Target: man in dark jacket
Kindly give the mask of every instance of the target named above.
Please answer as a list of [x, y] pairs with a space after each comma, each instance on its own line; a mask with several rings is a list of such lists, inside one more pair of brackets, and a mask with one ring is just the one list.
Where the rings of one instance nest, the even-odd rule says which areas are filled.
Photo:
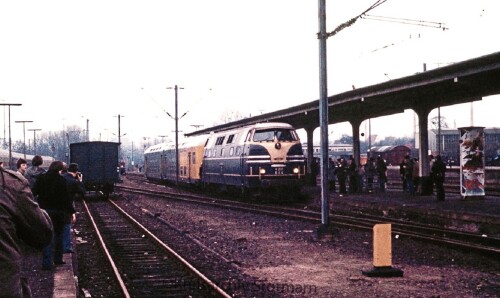
[[[85, 189], [84, 185], [82, 181], [82, 175], [78, 169], [78, 164], [74, 163], [71, 163], [68, 168], [67, 172], [63, 174], [67, 184], [67, 189], [71, 197], [73, 204], [75, 200], [79, 198], [83, 198], [85, 193]], [[73, 251], [71, 241], [71, 224], [75, 223], [75, 214], [67, 214], [65, 221], [63, 233], [63, 251], [66, 253], [72, 253]]]
[[337, 167], [336, 174], [338, 179], [339, 187], [339, 192], [340, 196], [342, 196], [347, 193], [346, 188], [346, 184], [348, 168], [344, 158], [339, 158], [337, 161]]
[[445, 199], [444, 183], [445, 177], [446, 166], [442, 159], [440, 155], [437, 155], [434, 162], [432, 165], [431, 170], [431, 176], [434, 182], [436, 188], [437, 198], [438, 201], [444, 201]]
[[20, 244], [21, 240], [30, 246], [41, 249], [49, 243], [52, 237], [52, 224], [48, 214], [35, 203], [27, 180], [12, 171], [0, 167], [0, 296], [5, 297], [30, 297], [31, 293], [26, 279], [21, 276], [21, 251]]
[[378, 156], [376, 160], [376, 170], [378, 174], [379, 186], [379, 191], [381, 192], [385, 192], [385, 188], [387, 180], [387, 166], [385, 160], [380, 156]]
[[[54, 228], [54, 235], [52, 243], [46, 246], [43, 252], [42, 269], [49, 270], [53, 268], [53, 264], [64, 264], [63, 259], [62, 240], [65, 217], [69, 214], [73, 215], [76, 212], [73, 206], [71, 197], [67, 189], [65, 178], [61, 175], [64, 165], [62, 161], [53, 161], [49, 167], [48, 171], [37, 178], [33, 189], [33, 193], [38, 196], [38, 200], [40, 207], [46, 210], [52, 221]], [[53, 253], [54, 258], [51, 257]]]

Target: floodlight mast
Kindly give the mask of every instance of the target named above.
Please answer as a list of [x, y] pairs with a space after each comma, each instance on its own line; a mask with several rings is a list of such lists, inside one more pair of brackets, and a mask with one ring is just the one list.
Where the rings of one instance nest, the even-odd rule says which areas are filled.
[[176, 85], [172, 88], [173, 87], [168, 87], [165, 89], [174, 89], [175, 93], [175, 118], [174, 116], [175, 124], [175, 142], [176, 162], [176, 185], [178, 185], [179, 181], [179, 158], [178, 137], [178, 132], [179, 134], [178, 125], [178, 119], [179, 121], [178, 112], [178, 89], [185, 89], [181, 87], [178, 87], [178, 85]]
[[23, 104], [11, 103], [0, 103], [0, 106], [8, 106], [8, 118], [9, 126], [8, 124], [9, 136], [9, 159], [7, 167], [10, 169], [14, 169], [11, 167], [12, 163], [12, 150], [11, 131], [11, 127], [10, 123], [11, 123], [10, 111], [10, 107], [13, 106], [20, 106]]
[[26, 161], [26, 133], [25, 124], [27, 123], [31, 123], [34, 121], [28, 120], [24, 120], [20, 121], [15, 121], [15, 123], [22, 123], [23, 125], [23, 150], [24, 158]]
[[321, 185], [321, 222], [322, 226], [329, 226], [329, 206], [328, 171], [328, 107], [327, 74], [327, 66], [326, 43], [328, 36], [326, 29], [326, 0], [319, 0], [319, 32], [318, 36], [319, 42], [319, 67], [320, 89], [319, 109], [320, 115], [320, 141]]
[[37, 131], [41, 131], [41, 129], [36, 128], [34, 129], [28, 129], [28, 131], [33, 131], [33, 150], [34, 154], [32, 155], [36, 155], [36, 133]]

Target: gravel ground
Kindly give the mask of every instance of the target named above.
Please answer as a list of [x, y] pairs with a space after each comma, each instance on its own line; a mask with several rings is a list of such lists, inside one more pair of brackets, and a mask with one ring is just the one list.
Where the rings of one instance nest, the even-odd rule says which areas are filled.
[[173, 222], [222, 256], [239, 264], [241, 271], [260, 280], [259, 286], [263, 292], [270, 295], [309, 297], [498, 297], [500, 289], [500, 265], [499, 261], [446, 248], [422, 243], [400, 237], [393, 239], [393, 267], [404, 270], [404, 276], [400, 278], [372, 278], [361, 273], [372, 268], [372, 232], [342, 229], [336, 231], [332, 241], [318, 241], [314, 235], [318, 225], [247, 213], [216, 209], [175, 202], [152, 199], [142, 199], [135, 202], [154, 213], [161, 213], [161, 217]]
[[27, 278], [32, 292], [32, 296], [36, 298], [41, 297], [52, 297], [53, 283], [53, 275], [54, 271], [47, 271], [41, 270], [42, 258], [42, 252], [29, 248], [24, 248], [23, 271], [23, 276]]
[[[421, 243], [403, 237], [393, 238], [393, 267], [404, 270], [404, 276], [397, 278], [370, 278], [361, 273], [372, 268], [372, 232], [344, 229], [336, 230], [332, 241], [318, 241], [315, 236], [318, 225], [241, 212], [216, 209], [183, 203], [153, 199], [143, 199], [133, 201], [154, 213], [161, 213], [161, 217], [172, 222], [225, 258], [234, 261], [241, 273], [254, 277], [258, 282], [253, 285], [261, 294], [255, 296], [305, 297], [500, 297], [500, 261], [443, 247]], [[35, 251], [28, 251], [24, 263], [24, 273], [29, 279], [34, 297], [50, 297], [52, 290], [52, 273], [40, 270], [41, 254]], [[235, 288], [241, 285], [231, 284]]]

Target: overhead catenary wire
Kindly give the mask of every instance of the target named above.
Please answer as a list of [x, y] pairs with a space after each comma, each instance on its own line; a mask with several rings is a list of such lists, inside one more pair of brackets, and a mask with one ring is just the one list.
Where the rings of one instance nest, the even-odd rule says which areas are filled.
[[[167, 114], [170, 118], [174, 119], [176, 118], [172, 116], [161, 104], [156, 101], [154, 97], [149, 94], [143, 87], [141, 87], [141, 91], [142, 89], [150, 99], [161, 108], [161, 110]], [[192, 106], [196, 107], [204, 98], [202, 97], [198, 99]], [[190, 111], [192, 109], [188, 109], [187, 111], [182, 114], [179, 118], [180, 119], [187, 115]], [[209, 91], [212, 91], [212, 88], [209, 88]]]
[[420, 26], [427, 27], [436, 28], [444, 30], [448, 30], [450, 28], [445, 27], [445, 24], [441, 22], [426, 21], [422, 20], [418, 20], [402, 18], [379, 16], [365, 14], [361, 16], [362, 19], [373, 20], [379, 21], [392, 22], [403, 24]]
[[167, 111], [154, 99], [155, 98], [151, 96], [145, 89], [141, 87], [141, 91], [142, 89], [150, 99], [160, 107], [162, 111], [164, 111], [167, 115], [173, 119], [175, 118], [169, 114], [168, 111]]
[[[377, 0], [376, 2], [367, 9], [360, 14], [341, 24], [336, 28], [332, 31], [326, 34], [326, 38], [330, 37], [335, 35], [344, 29], [351, 26], [352, 25], [360, 18], [368, 12], [372, 10], [382, 4], [386, 2], [388, 0]], [[318, 38], [322, 38], [320, 37], [318, 32]]]

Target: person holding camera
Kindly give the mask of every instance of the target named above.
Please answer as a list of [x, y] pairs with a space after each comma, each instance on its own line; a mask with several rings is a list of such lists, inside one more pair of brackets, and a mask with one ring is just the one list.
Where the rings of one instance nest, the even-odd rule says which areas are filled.
[[[67, 172], [62, 175], [66, 179], [67, 190], [70, 195], [73, 205], [76, 198], [83, 198], [85, 192], [85, 188], [83, 182], [83, 177], [78, 168], [78, 164], [72, 163], [67, 167]], [[64, 226], [63, 235], [63, 249], [64, 253], [73, 253], [71, 237], [71, 225], [76, 222], [76, 218], [75, 213], [71, 214], [67, 214]]]
[[44, 209], [50, 216], [53, 226], [53, 237], [52, 242], [43, 249], [42, 266], [42, 270], [52, 270], [54, 265], [64, 264], [63, 258], [62, 239], [65, 217], [68, 214], [74, 214], [75, 210], [66, 186], [66, 181], [61, 174], [64, 169], [64, 163], [56, 160], [51, 163], [47, 172], [40, 175], [36, 180], [33, 189], [33, 194], [38, 196], [38, 201], [40, 208]]

